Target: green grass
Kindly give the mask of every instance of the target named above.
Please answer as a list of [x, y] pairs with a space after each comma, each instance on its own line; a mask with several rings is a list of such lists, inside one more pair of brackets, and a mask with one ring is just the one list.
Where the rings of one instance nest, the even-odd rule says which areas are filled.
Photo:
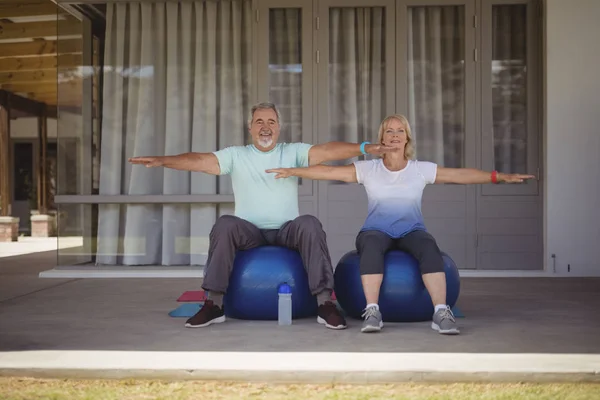
[[160, 399], [171, 400], [194, 399], [204, 400], [225, 399], [287, 399], [318, 400], [350, 399], [355, 400], [370, 399], [409, 399], [422, 400], [427, 399], [494, 400], [533, 399], [538, 400], [555, 399], [565, 400], [596, 399], [600, 398], [600, 384], [427, 384], [415, 383], [380, 385], [295, 385], [192, 381], [172, 382], [141, 380], [63, 380], [20, 378], [0, 378], [0, 399], [7, 400], [43, 399], [52, 400], [81, 400], [85, 399], [116, 400], [132, 399], [137, 400]]

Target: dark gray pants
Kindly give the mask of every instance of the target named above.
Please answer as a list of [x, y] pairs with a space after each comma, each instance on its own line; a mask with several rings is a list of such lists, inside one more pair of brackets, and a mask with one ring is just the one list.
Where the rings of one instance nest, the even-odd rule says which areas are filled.
[[262, 230], [246, 220], [230, 215], [226, 215], [219, 218], [211, 231], [208, 256], [202, 288], [209, 291], [226, 293], [233, 266], [236, 250], [246, 250], [265, 245], [274, 245], [291, 248], [299, 252], [308, 275], [309, 288], [314, 296], [326, 290], [333, 291], [333, 270], [326, 242], [326, 235], [319, 220], [313, 216], [303, 215], [284, 224], [280, 229]]
[[444, 263], [441, 252], [435, 240], [432, 235], [425, 231], [419, 230], [411, 232], [404, 236], [399, 238], [393, 238], [380, 231], [372, 230], [360, 232], [356, 240], [356, 246], [360, 257], [359, 266], [361, 275], [370, 274], [383, 274], [385, 254], [388, 250], [397, 249], [406, 252], [416, 258], [419, 263], [420, 269], [422, 274], [440, 272], [444, 272]]

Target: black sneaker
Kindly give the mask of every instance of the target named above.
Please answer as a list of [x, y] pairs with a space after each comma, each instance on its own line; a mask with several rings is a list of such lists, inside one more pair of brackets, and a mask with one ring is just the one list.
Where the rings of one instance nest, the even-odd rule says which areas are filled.
[[185, 327], [192, 328], [205, 327], [215, 323], [222, 323], [226, 321], [223, 308], [215, 305], [212, 300], [206, 300], [202, 308], [193, 316], [186, 321]]
[[328, 301], [318, 307], [318, 313], [317, 322], [324, 325], [328, 328], [337, 330], [347, 328], [345, 320], [334, 303], [330, 301]]

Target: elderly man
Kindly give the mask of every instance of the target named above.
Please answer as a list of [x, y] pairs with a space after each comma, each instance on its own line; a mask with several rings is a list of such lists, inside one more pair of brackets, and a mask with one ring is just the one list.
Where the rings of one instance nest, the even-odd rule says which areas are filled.
[[333, 270], [326, 242], [326, 235], [318, 219], [309, 215], [299, 216], [297, 179], [278, 180], [264, 171], [275, 168], [304, 167], [334, 160], [342, 160], [365, 154], [383, 154], [387, 147], [379, 145], [333, 142], [317, 145], [301, 143], [278, 143], [280, 132], [280, 115], [275, 105], [266, 102], [252, 106], [248, 123], [253, 144], [245, 146], [233, 146], [211, 153], [187, 153], [173, 156], [132, 158], [129, 162], [150, 167], [161, 167], [219, 175], [230, 174], [235, 198], [235, 215], [227, 215], [219, 218], [211, 231], [208, 257], [202, 288], [208, 292], [208, 298], [197, 314], [187, 320], [185, 326], [193, 328], [224, 322], [223, 297], [227, 289], [236, 251], [267, 245], [284, 246], [299, 251], [308, 275], [310, 290], [319, 303], [317, 322], [331, 329], [346, 329], [346, 321], [331, 300], [333, 285]]

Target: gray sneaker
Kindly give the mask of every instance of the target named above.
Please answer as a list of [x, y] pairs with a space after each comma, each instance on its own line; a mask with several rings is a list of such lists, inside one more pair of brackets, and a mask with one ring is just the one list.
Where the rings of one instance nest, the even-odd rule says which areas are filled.
[[361, 332], [378, 332], [383, 328], [383, 324], [381, 312], [377, 308], [373, 307], [366, 308], [362, 316], [364, 320], [362, 327]]
[[433, 319], [431, 327], [435, 330], [442, 334], [446, 334], [455, 335], [460, 333], [453, 314], [450, 308], [440, 309], [433, 315]]

